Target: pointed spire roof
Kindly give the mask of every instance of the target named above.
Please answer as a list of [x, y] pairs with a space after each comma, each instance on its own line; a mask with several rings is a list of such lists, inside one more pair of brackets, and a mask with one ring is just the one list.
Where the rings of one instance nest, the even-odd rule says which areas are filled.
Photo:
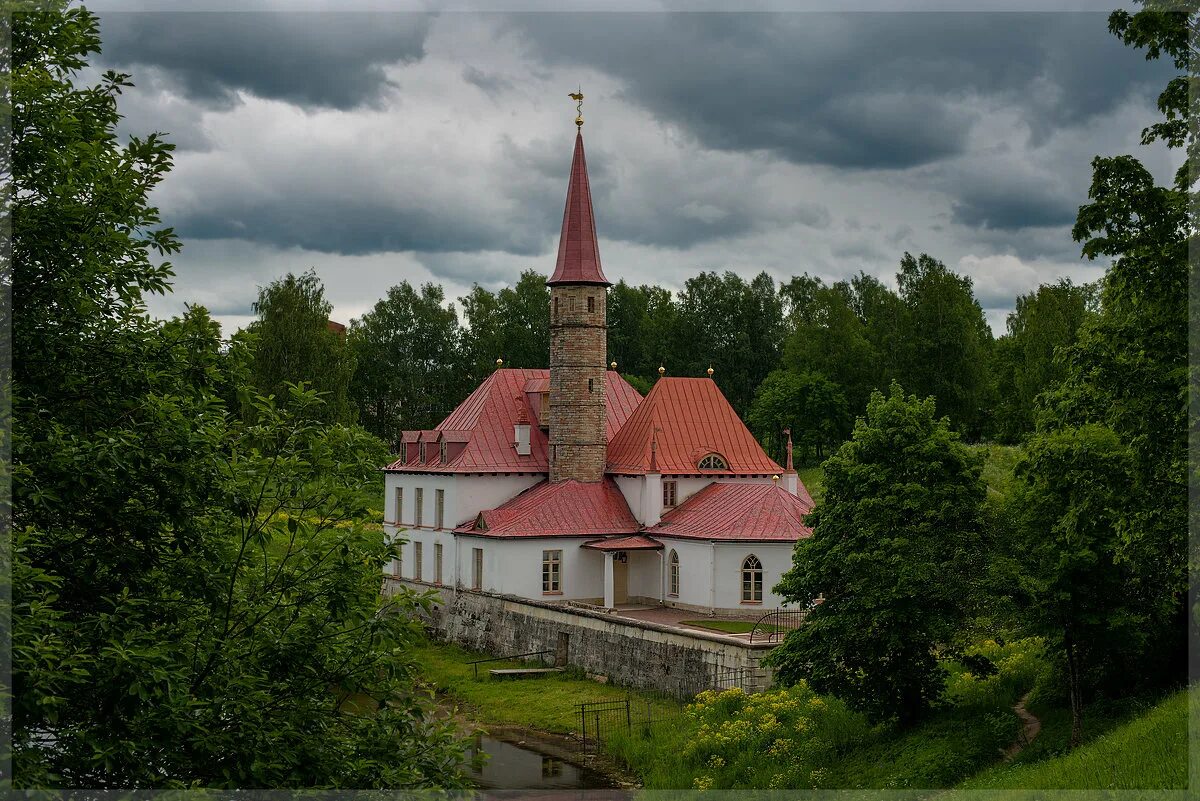
[[582, 137], [581, 133], [577, 133], [555, 271], [546, 284], [588, 284], [611, 285], [602, 271], [595, 228], [594, 217]]

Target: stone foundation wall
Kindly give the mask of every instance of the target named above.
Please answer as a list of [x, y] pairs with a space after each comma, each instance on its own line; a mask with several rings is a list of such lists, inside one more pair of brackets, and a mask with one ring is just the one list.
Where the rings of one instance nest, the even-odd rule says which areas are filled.
[[569, 609], [526, 599], [449, 588], [441, 590], [442, 602], [436, 604], [428, 622], [442, 639], [471, 649], [497, 655], [545, 651], [560, 653], [565, 647], [566, 663], [624, 686], [665, 692], [683, 698], [721, 682], [723, 687], [741, 686], [748, 691], [761, 691], [770, 685], [770, 671], [759, 664], [771, 646], [743, 644], [700, 632], [686, 633], [659, 624], [623, 619], [584, 609]]

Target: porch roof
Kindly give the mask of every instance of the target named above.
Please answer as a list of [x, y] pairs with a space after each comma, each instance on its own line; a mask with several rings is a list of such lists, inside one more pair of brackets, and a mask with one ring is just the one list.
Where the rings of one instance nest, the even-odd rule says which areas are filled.
[[650, 537], [639, 535], [614, 537], [585, 542], [580, 547], [604, 551], [645, 550], [658, 550], [664, 547], [662, 543]]

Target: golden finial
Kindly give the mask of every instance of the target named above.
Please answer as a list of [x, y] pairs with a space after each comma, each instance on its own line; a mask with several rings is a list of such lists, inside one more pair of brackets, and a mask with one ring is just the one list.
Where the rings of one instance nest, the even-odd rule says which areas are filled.
[[498, 368], [502, 367], [503, 363], [503, 359], [501, 358], [497, 358], [495, 362], [496, 367]]
[[584, 122], [582, 114], [582, 104], [584, 97], [580, 87], [576, 93], [568, 93], [570, 98], [576, 101], [577, 105], [577, 115], [575, 123], [580, 128]]
[[772, 480], [775, 485], [777, 485], [781, 477], [777, 474], [772, 476]]
[[665, 373], [666, 371], [664, 366], [660, 365], [658, 369], [659, 376], [662, 377]]
[[617, 362], [613, 360], [610, 364], [610, 369], [614, 371], [616, 371], [617, 367]]
[[711, 365], [707, 368], [706, 372], [709, 378], [713, 377], [714, 371], [714, 370]]

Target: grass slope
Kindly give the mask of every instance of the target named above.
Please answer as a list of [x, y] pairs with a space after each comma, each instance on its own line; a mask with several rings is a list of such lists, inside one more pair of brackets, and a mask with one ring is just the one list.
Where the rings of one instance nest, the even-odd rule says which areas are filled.
[[[1038, 762], [995, 766], [961, 783], [961, 789], [1184, 789], [1188, 780], [1188, 693], [1180, 690], [1144, 714], [1063, 755]], [[1200, 701], [1200, 690], [1192, 689], [1197, 696]]]
[[420, 676], [440, 693], [462, 707], [466, 716], [476, 723], [524, 726], [557, 733], [575, 733], [580, 729], [576, 705], [582, 702], [623, 699], [630, 695], [639, 703], [648, 703], [665, 712], [672, 702], [642, 696], [626, 688], [594, 682], [575, 670], [537, 678], [498, 680], [488, 676], [488, 669], [529, 667], [538, 665], [527, 662], [494, 662], [479, 666], [480, 679], [474, 679], [470, 661], [491, 657], [446, 644], [427, 642], [415, 651], [414, 656]]

